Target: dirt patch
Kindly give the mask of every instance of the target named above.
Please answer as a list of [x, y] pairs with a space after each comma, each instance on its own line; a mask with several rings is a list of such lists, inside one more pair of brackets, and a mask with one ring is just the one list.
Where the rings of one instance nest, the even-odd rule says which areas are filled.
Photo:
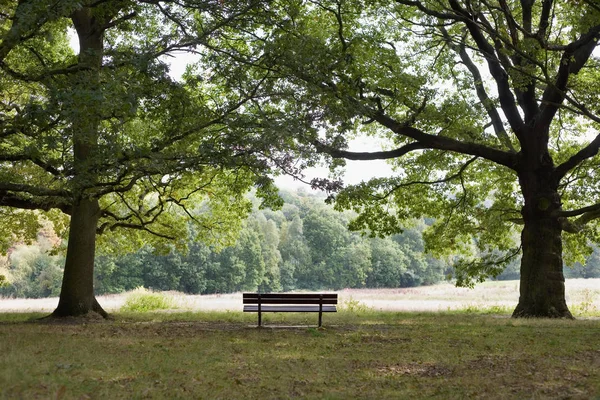
[[453, 371], [449, 368], [442, 365], [431, 363], [412, 363], [408, 364], [398, 364], [381, 367], [377, 369], [378, 373], [385, 376], [408, 376], [427, 377], [432, 378], [451, 375]]
[[94, 323], [100, 323], [105, 322], [108, 318], [104, 318], [101, 314], [92, 311], [82, 315], [77, 316], [57, 317], [50, 315], [30, 322], [36, 322], [41, 324], [60, 325], [74, 325]]

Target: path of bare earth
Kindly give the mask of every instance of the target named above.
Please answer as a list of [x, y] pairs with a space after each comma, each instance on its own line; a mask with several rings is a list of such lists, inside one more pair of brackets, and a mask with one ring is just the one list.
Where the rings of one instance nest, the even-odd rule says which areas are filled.
[[[426, 287], [391, 289], [345, 289], [338, 292], [341, 304], [358, 302], [375, 310], [394, 311], [441, 311], [463, 309], [471, 307], [480, 309], [492, 307], [513, 308], [518, 302], [518, 281], [502, 281], [500, 282], [487, 282], [477, 285], [474, 289], [458, 288], [449, 283], [445, 283]], [[242, 307], [241, 293], [213, 295], [189, 295], [173, 292], [167, 292], [173, 299], [178, 311], [240, 311]], [[600, 279], [573, 279], [566, 282], [567, 301], [570, 307], [583, 305], [600, 311]], [[13, 298], [0, 298], [0, 312], [51, 312], [58, 303], [58, 298], [29, 299]], [[125, 301], [128, 294], [98, 296], [99, 303], [109, 312], [118, 311]]]

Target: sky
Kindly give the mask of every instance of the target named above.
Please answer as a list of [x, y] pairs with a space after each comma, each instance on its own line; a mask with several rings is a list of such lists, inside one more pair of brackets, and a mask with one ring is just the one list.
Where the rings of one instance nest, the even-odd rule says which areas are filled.
[[[359, 183], [375, 177], [383, 177], [390, 176], [393, 172], [391, 167], [384, 160], [362, 161], [357, 161], [347, 160], [344, 169], [343, 181], [345, 185]], [[382, 147], [378, 147], [374, 139], [366, 138], [361, 138], [351, 141], [349, 151], [358, 151], [362, 152], [369, 151], [380, 151]], [[290, 176], [279, 176], [275, 181], [278, 187], [282, 189], [294, 190], [302, 187], [307, 189], [310, 187]], [[311, 168], [305, 171], [305, 181], [309, 181], [314, 178], [328, 178], [329, 169], [324, 165], [323, 167]]]

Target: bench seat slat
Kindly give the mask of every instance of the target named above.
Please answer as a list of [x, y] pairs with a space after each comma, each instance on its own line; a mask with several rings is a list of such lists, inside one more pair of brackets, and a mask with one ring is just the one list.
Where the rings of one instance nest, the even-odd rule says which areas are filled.
[[[314, 299], [300, 298], [291, 298], [288, 297], [284, 298], [261, 298], [261, 303], [264, 304], [313, 304], [321, 302], [319, 298]], [[243, 304], [258, 304], [258, 299], [256, 298], [249, 299], [243, 298]], [[337, 299], [323, 299], [321, 304], [337, 304]]]
[[[318, 293], [260, 293], [261, 298], [287, 298], [285, 297], [294, 298], [300, 298], [319, 299], [321, 295], [325, 299], [332, 299], [337, 298], [337, 293], [322, 293], [324, 294]], [[259, 293], [243, 293], [243, 298], [258, 298]]]
[[[337, 297], [337, 293], [260, 293], [260, 297], [305, 297], [310, 298], [323, 296], [325, 298], [332, 298]], [[258, 297], [259, 293], [253, 292], [246, 292], [242, 294], [245, 297]]]
[[[313, 306], [300, 305], [296, 306], [290, 305], [281, 306], [277, 306], [261, 305], [261, 312], [319, 312], [319, 305]], [[243, 311], [246, 312], [258, 312], [258, 305], [245, 305]], [[322, 308], [322, 312], [337, 312], [336, 306], [328, 305], [324, 305]]]

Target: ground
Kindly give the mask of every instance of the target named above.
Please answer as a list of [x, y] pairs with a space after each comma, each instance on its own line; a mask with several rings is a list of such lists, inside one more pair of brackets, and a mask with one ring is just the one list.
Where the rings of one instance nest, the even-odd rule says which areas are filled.
[[[447, 284], [421, 288], [340, 291], [340, 312], [326, 315], [323, 329], [316, 329], [316, 315], [277, 313], [264, 316], [268, 329], [256, 329], [256, 314], [242, 313], [241, 294], [202, 296], [187, 296], [176, 293], [165, 293], [176, 304], [172, 312], [122, 312], [121, 307], [133, 294], [103, 297], [99, 299], [114, 316], [106, 321], [98, 316], [62, 320], [40, 319], [56, 306], [57, 299], [32, 300], [0, 299], [0, 398], [112, 399], [147, 398], [157, 399], [211, 398], [396, 399], [400, 398], [421, 399], [583, 399], [600, 398], [600, 351], [597, 344], [600, 333], [600, 280], [567, 281], [569, 304], [578, 320], [510, 319], [510, 310], [517, 302], [518, 282], [488, 282], [472, 290], [455, 288]], [[430, 312], [396, 312], [417, 309]], [[22, 311], [18, 313], [2, 312], [10, 309]]]

